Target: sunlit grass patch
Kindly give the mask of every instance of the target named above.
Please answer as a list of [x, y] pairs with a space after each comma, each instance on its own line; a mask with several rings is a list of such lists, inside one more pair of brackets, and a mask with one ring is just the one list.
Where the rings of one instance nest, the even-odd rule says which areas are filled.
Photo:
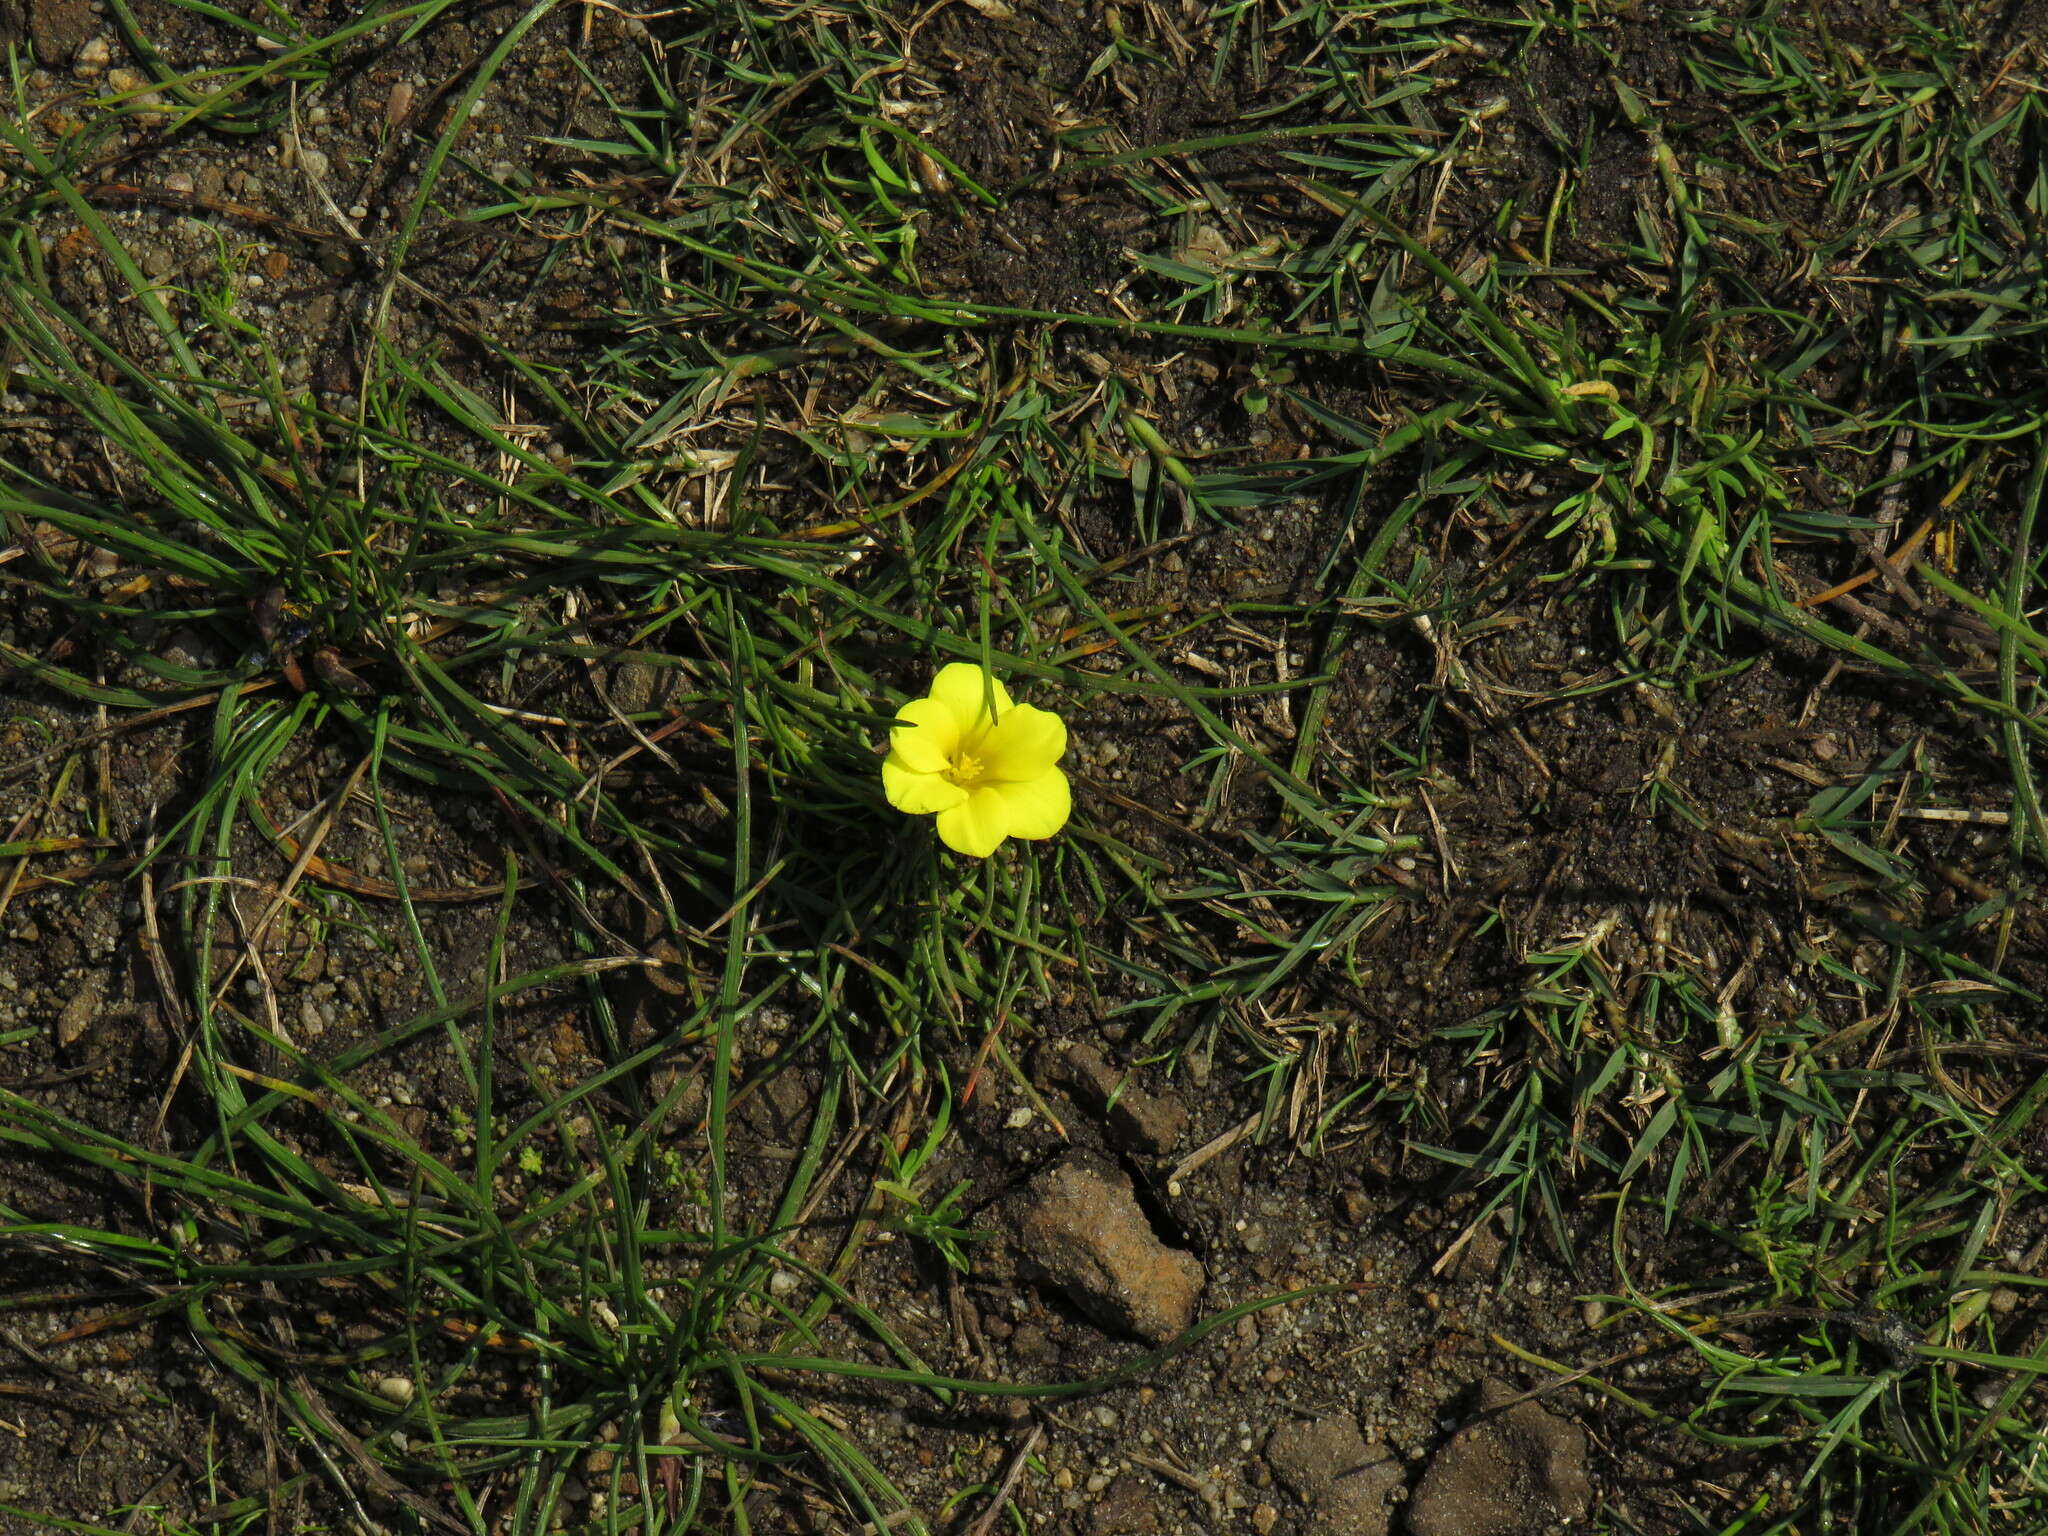
[[[543, 136], [574, 170], [545, 183], [493, 171], [462, 127], [552, 8], [489, 40], [408, 145], [420, 172], [380, 241], [360, 241], [366, 341], [344, 401], [296, 380], [235, 294], [236, 251], [177, 288], [150, 280], [88, 171], [133, 111], [232, 133], [286, 120], [380, 29], [431, 28], [447, 6], [407, 6], [327, 36], [185, 8], [248, 36], [252, 62], [192, 73], [140, 48], [154, 101], [103, 99], [68, 132], [10, 128], [13, 231], [0, 271], [10, 390], [94, 444], [107, 475], [84, 483], [11, 449], [0, 466], [12, 593], [55, 619], [5, 652], [22, 676], [128, 726], [190, 719], [181, 792], [156, 807], [102, 804], [95, 839], [9, 843], [7, 858], [109, 857], [67, 879], [137, 872], [180, 1052], [166, 1140], [132, 1142], [10, 1090], [0, 1133], [160, 1203], [147, 1235], [11, 1210], [12, 1238], [75, 1265], [140, 1318], [177, 1314], [221, 1367], [277, 1401], [309, 1457], [289, 1488], [241, 1495], [224, 1524], [321, 1481], [353, 1516], [475, 1528], [744, 1526], [754, 1495], [820, 1500], [842, 1519], [892, 1529], [910, 1503], [812, 1391], [826, 1375], [960, 1393], [848, 1289], [877, 1232], [971, 1272], [979, 1237], [959, 1186], [931, 1175], [977, 1071], [1029, 1098], [1019, 1050], [1047, 1001], [1083, 999], [1135, 1060], [1244, 1107], [1249, 1135], [1323, 1151], [1393, 1127], [1424, 1167], [1452, 1166], [1525, 1251], [1563, 1257], [1664, 1360], [1689, 1351], [1716, 1386], [1704, 1406], [1600, 1378], [1631, 1411], [1798, 1467], [1770, 1520], [1983, 1522], [2036, 1503], [2033, 1346], [2008, 1325], [2033, 1258], [1994, 1251], [2009, 1208], [2036, 1188], [2022, 964], [2038, 932], [2041, 486], [2035, 92], [1945, 21], [1855, 43], [1778, 19], [1687, 16], [1674, 35], [1691, 102], [1638, 78], [1644, 23], [1617, 12], [1257, 2], [1118, 24], [1024, 150], [940, 113], [959, 94], [893, 11], [865, 5], [690, 13], [648, 39], [634, 90], [576, 63], [606, 126]], [[1732, 871], [1722, 904], [1785, 922], [1754, 949], [1696, 954], [1644, 862], [1621, 893], [1476, 886], [1464, 873], [1471, 743], [1509, 743], [1549, 835], [1577, 812], [1547, 782], [1569, 711], [1614, 709], [1668, 742], [1601, 810]], [[886, 803], [881, 755], [906, 706], [948, 665], [984, 674], [1074, 726], [1077, 814], [965, 865]], [[516, 233], [618, 278], [573, 362], [533, 356], [414, 285], [441, 226]], [[1770, 661], [1800, 679], [1785, 708], [1899, 700], [1908, 736], [1838, 770], [1755, 737], [1769, 813], [1687, 768], [1723, 686]], [[300, 906], [420, 975], [432, 1005], [316, 1049], [294, 1036], [297, 984], [268, 941]], [[1296, 519], [1295, 572], [1242, 594], [1160, 581], [1165, 555], [1257, 562], [1231, 535]], [[1193, 79], [1240, 92], [1243, 120], [1144, 142], [1113, 108]], [[786, 1073], [810, 1096], [772, 1187], [741, 1167], [735, 1109]], [[489, 864], [444, 887], [410, 864], [406, 814], [466, 810]], [[1483, 954], [1500, 995], [1448, 1018], [1389, 987]], [[1629, 1237], [1689, 1241], [1723, 1267], [1697, 1287], [1635, 1287]], [[426, 1061], [455, 1089], [431, 1136], [377, 1100], [379, 1075]], [[1570, 630], [1592, 660], [1505, 681], [1495, 651], [1531, 625]], [[373, 1336], [341, 1341], [263, 1308], [282, 1283], [316, 1285]], [[455, 967], [431, 915], [445, 898], [491, 914], [482, 955]], [[127, 330], [110, 336], [60, 278], [81, 261], [112, 275]], [[1570, 122], [1529, 83], [1552, 56], [1584, 77]], [[1133, 784], [1088, 751], [1091, 726], [1150, 749]], [[384, 322], [418, 311], [462, 345], [404, 343]], [[1031, 223], [1093, 242], [1071, 273]], [[285, 815], [273, 787], [311, 763], [317, 789]], [[1622, 158], [1641, 170], [1596, 208], [1592, 188]], [[1357, 682], [1405, 661], [1397, 704]], [[581, 1041], [536, 1067], [543, 1023]], [[828, 1319], [871, 1352], [835, 1355]]]

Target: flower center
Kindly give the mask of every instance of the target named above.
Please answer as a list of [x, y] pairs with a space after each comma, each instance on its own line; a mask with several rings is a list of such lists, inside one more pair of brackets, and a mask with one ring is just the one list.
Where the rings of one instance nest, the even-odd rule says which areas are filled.
[[970, 787], [980, 779], [984, 771], [981, 759], [971, 753], [961, 752], [955, 756], [942, 772], [942, 777], [956, 784]]

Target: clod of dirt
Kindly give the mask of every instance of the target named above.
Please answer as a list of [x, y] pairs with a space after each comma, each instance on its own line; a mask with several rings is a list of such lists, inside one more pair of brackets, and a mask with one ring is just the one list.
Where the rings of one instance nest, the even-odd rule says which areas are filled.
[[1105, 1117], [1110, 1138], [1128, 1151], [1158, 1154], [1170, 1152], [1180, 1141], [1189, 1120], [1187, 1109], [1170, 1093], [1149, 1093], [1112, 1065], [1096, 1047], [1078, 1042], [1062, 1050], [1049, 1050], [1040, 1057], [1040, 1079], [1071, 1094], [1079, 1104]]
[[1025, 1262], [1102, 1324], [1160, 1344], [1192, 1324], [1206, 1273], [1195, 1256], [1164, 1244], [1150, 1227], [1128, 1180], [1119, 1169], [1083, 1153], [1072, 1153], [1039, 1176], [1018, 1198], [1012, 1221]]
[[1269, 1438], [1264, 1455], [1279, 1479], [1312, 1510], [1308, 1530], [1316, 1536], [1385, 1536], [1391, 1520], [1390, 1495], [1404, 1480], [1401, 1467], [1384, 1446], [1368, 1444], [1349, 1415], [1335, 1415], [1311, 1421], [1290, 1421], [1277, 1426]]
[[89, 0], [29, 0], [27, 20], [28, 34], [38, 62], [47, 68], [68, 64], [78, 49], [98, 31], [100, 20]]
[[1141, 1477], [1127, 1472], [1112, 1482], [1090, 1512], [1088, 1518], [1088, 1536], [1151, 1536], [1166, 1529], [1167, 1524], [1150, 1489]]
[[1526, 1400], [1508, 1384], [1490, 1379], [1480, 1386], [1479, 1418], [1456, 1433], [1432, 1459], [1407, 1509], [1406, 1523], [1413, 1536], [1524, 1536], [1555, 1522], [1583, 1518], [1591, 1502], [1591, 1488], [1586, 1469], [1586, 1437], [1579, 1428]]
[[1480, 1285], [1488, 1284], [1497, 1272], [1507, 1248], [1507, 1235], [1502, 1214], [1497, 1211], [1486, 1217], [1449, 1259], [1448, 1272], [1450, 1278], [1462, 1282]]

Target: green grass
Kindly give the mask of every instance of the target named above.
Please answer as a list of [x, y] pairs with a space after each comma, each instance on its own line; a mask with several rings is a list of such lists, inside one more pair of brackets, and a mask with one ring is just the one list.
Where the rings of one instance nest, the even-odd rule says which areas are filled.
[[[173, 1317], [289, 1423], [305, 1453], [282, 1486], [236, 1491], [216, 1529], [303, 1506], [420, 1528], [549, 1530], [593, 1447], [612, 1451], [597, 1530], [746, 1528], [750, 1492], [809, 1487], [856, 1523], [897, 1521], [908, 1502], [812, 1395], [833, 1375], [955, 1393], [1024, 1388], [948, 1380], [846, 1290], [865, 1243], [889, 1230], [971, 1268], [972, 1220], [928, 1175], [969, 1059], [1010, 1078], [1039, 1007], [1077, 986], [1155, 1068], [1249, 1092], [1261, 1134], [1319, 1148], [1347, 1128], [1393, 1126], [1511, 1217], [1517, 1244], [1572, 1255], [1594, 1209], [1615, 1240], [1580, 1276], [1642, 1350], [1706, 1393], [1594, 1384], [1652, 1422], [1787, 1460], [1791, 1488], [1741, 1530], [1993, 1531], [2042, 1519], [2037, 1359], [1988, 1301], [2038, 1284], [1998, 1259], [1993, 1234], [2041, 1179], [2023, 1155], [2042, 1096], [2004, 1046], [2041, 1003], [2007, 963], [2038, 925], [2042, 490], [2040, 94], [2000, 79], [1969, 14], [1945, 7], [1860, 44], [1786, 14], [1682, 16], [1666, 44], [1712, 115], [1662, 101], [1638, 72], [1647, 38], [1625, 10], [1242, 0], [1204, 21], [1199, 66], [1213, 83], [1262, 82], [1244, 126], [1145, 143], [1095, 119], [1055, 127], [1062, 163], [1005, 183], [902, 121], [890, 80], [925, 67], [883, 6], [731, 8], [682, 19], [629, 87], [584, 71], [611, 128], [549, 141], [583, 173], [536, 187], [497, 182], [458, 133], [499, 72], [562, 19], [540, 4], [485, 52], [418, 143], [420, 178], [376, 258], [377, 316], [424, 302], [410, 285], [431, 229], [511, 230], [610, 271], [622, 295], [573, 368], [463, 324], [483, 365], [378, 339], [345, 412], [294, 385], [231, 282], [155, 286], [90, 188], [128, 102], [0, 129], [9, 174], [0, 297], [11, 389], [105, 444], [121, 493], [0, 458], [0, 515], [112, 555], [96, 578], [35, 542], [0, 577], [76, 639], [66, 652], [8, 647], [23, 678], [128, 724], [188, 714], [191, 791], [138, 833], [104, 802], [80, 826], [161, 922], [162, 1003], [187, 1050], [174, 1141], [143, 1145], [5, 1092], [0, 1137], [153, 1199], [148, 1234], [2, 1212], [10, 1242], [64, 1261], [135, 1318]], [[1642, 815], [1735, 846], [1785, 849], [1805, 872], [1807, 1005], [1737, 1012], [1723, 973], [1678, 950], [1621, 958], [1614, 923], [1523, 932], [1498, 912], [1468, 933], [1515, 982], [1423, 1043], [1479, 1085], [1463, 1099], [1391, 1058], [1356, 1001], [1422, 895], [1400, 862], [1439, 858], [1455, 718], [1506, 719], [1483, 667], [1489, 641], [1547, 603], [1601, 616], [1603, 676], [1514, 704], [1521, 713], [1627, 692], [1676, 717], [1765, 650], [1910, 703], [1911, 740], [1768, 821], [1695, 801], [1668, 770], [1637, 791]], [[1085, 816], [1057, 843], [966, 869], [882, 805], [873, 756], [894, 706], [948, 659], [981, 660], [1078, 724], [1092, 707], [1141, 704], [1190, 726], [1191, 817]], [[1120, 308], [1045, 310], [930, 278], [934, 234], [1080, 186], [1106, 188], [1165, 235], [1130, 254]], [[419, 978], [429, 1006], [330, 1055], [297, 1044], [237, 881], [278, 882], [251, 830], [295, 865], [262, 929], [294, 903]], [[352, 58], [441, 19], [420, 4], [321, 35], [275, 15], [254, 65], [185, 73], [137, 49], [180, 134], [269, 132]], [[1137, 586], [1131, 552], [1187, 532], [1262, 521], [1309, 495], [1344, 519], [1310, 595], [1174, 611]], [[484, 806], [500, 848], [481, 983], [450, 973], [397, 821], [414, 806]], [[1998, 765], [2006, 847], [1960, 912], [1927, 918], [1940, 858], [1900, 817], [1968, 812], [1928, 762], [1939, 731]], [[734, 1103], [799, 1067], [817, 1072], [809, 1126], [779, 1189], [735, 1180]], [[1418, 635], [1440, 663], [1403, 728], [1361, 745], [1342, 716], [1340, 679]], [[368, 1086], [396, 1062], [461, 1083], [459, 1157], [421, 1146]], [[376, 1338], [310, 1349], [247, 1321], [268, 1286], [324, 1284]], [[133, 301], [117, 341], [70, 303], [36, 232], [60, 221]], [[1184, 349], [1236, 366], [1226, 442], [1199, 439], [1151, 365]], [[340, 889], [302, 858], [349, 803], [376, 829], [378, 895]], [[1289, 677], [1217, 678], [1182, 660], [1235, 623], [1308, 657]], [[1163, 90], [1175, 42], [1128, 19], [1087, 68], [1108, 87]], [[581, 1077], [519, 1066], [528, 1020], [546, 1009], [583, 1019], [601, 1065]], [[1697, 1288], [1635, 1288], [1630, 1240], [1680, 1232], [1722, 1259]], [[676, 992], [666, 1033], [630, 1038], [618, 984], [654, 964]], [[287, 844], [270, 787], [307, 760], [339, 766]], [[661, 702], [628, 713], [588, 686], [628, 662], [656, 673]], [[1546, 57], [1589, 84], [1570, 113], [1525, 83]], [[1632, 191], [1589, 205], [1616, 153], [1641, 158]], [[195, 669], [162, 654], [186, 630], [232, 661]], [[1948, 626], [1870, 604], [1900, 580]], [[1109, 550], [1076, 517], [1108, 506], [1129, 524]], [[1277, 421], [1310, 444], [1304, 457], [1263, 454]], [[68, 782], [92, 749], [74, 744], [38, 765]]]

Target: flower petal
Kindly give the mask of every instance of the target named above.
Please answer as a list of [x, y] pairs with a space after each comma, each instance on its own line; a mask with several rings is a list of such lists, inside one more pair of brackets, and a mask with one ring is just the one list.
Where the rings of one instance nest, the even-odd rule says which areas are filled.
[[943, 813], [961, 804], [969, 796], [964, 788], [936, 773], [919, 772], [906, 764], [893, 751], [882, 763], [882, 778], [886, 796], [893, 807], [908, 814]]
[[1068, 741], [1064, 722], [1057, 714], [1026, 704], [1018, 704], [1003, 713], [976, 750], [986, 778], [1003, 781], [1028, 781], [1047, 773], [1064, 753]]
[[966, 794], [961, 803], [938, 813], [937, 828], [941, 840], [954, 851], [974, 857], [987, 857], [997, 850], [1010, 832], [1008, 804], [996, 787], [984, 785]]
[[962, 736], [969, 739], [988, 724], [988, 706], [992, 703], [998, 718], [1011, 708], [1011, 700], [1001, 680], [977, 664], [953, 663], [942, 668], [935, 677], [930, 692], [930, 698], [950, 710], [956, 719]]
[[1071, 792], [1067, 778], [1058, 768], [1052, 768], [1036, 778], [1024, 781], [991, 784], [987, 787], [1001, 798], [1008, 821], [1007, 830], [1011, 836], [1033, 840], [1051, 837], [1065, 825], [1071, 813]]
[[897, 713], [897, 724], [892, 728], [890, 738], [891, 755], [912, 771], [922, 773], [937, 773], [946, 768], [959, 748], [961, 731], [960, 723], [953, 710], [938, 700], [925, 698], [906, 703]]

